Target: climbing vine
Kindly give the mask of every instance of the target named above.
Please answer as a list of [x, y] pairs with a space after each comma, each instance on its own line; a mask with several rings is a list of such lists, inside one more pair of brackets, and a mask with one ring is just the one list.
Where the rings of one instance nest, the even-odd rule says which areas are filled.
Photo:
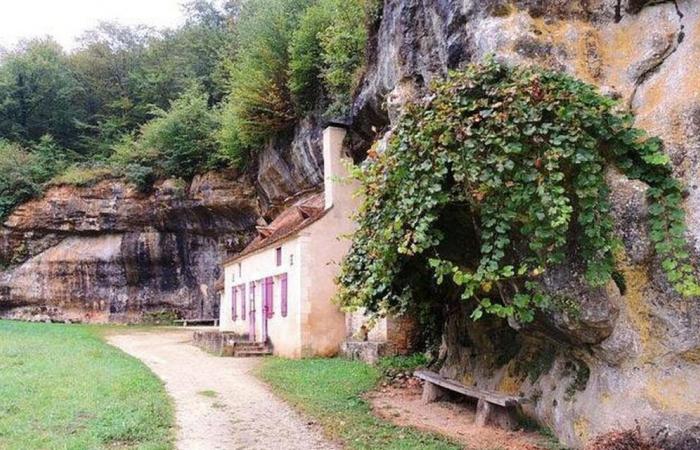
[[[363, 203], [358, 214], [359, 227], [341, 270], [339, 301], [346, 306], [362, 306], [373, 312], [408, 308], [413, 301], [412, 285], [401, 272], [419, 260], [440, 284], [450, 280], [464, 299], [476, 302], [471, 318], [479, 319], [485, 312], [526, 322], [533, 319], [535, 309], [548, 305], [553, 299], [542, 289], [541, 278], [548, 269], [562, 263], [568, 251], [574, 251], [576, 259], [585, 262], [587, 283], [595, 287], [606, 285], [615, 270], [613, 253], [616, 245], [605, 176], [606, 168], [612, 165], [629, 177], [648, 183], [650, 236], [671, 286], [686, 297], [700, 293], [684, 237], [685, 227], [681, 184], [674, 178], [661, 142], [632, 127], [632, 116], [618, 112], [616, 102], [599, 94], [595, 88], [564, 74], [536, 68], [505, 66], [491, 60], [453, 73], [434, 86], [428, 99], [407, 109], [383, 152], [371, 151], [368, 162], [354, 171], [362, 184]], [[449, 208], [464, 208], [471, 219], [462, 225], [473, 229], [476, 257], [471, 261], [449, 259], [440, 248], [447, 240], [437, 221]]]

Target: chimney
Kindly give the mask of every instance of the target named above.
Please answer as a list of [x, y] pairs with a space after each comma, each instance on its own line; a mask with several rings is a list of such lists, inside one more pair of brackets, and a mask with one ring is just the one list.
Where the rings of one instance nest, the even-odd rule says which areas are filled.
[[344, 190], [341, 180], [345, 178], [348, 174], [345, 166], [346, 162], [350, 160], [345, 153], [343, 146], [343, 142], [346, 134], [346, 129], [336, 125], [329, 125], [323, 132], [324, 183], [325, 205], [326, 211], [336, 203], [340, 202], [344, 196]]

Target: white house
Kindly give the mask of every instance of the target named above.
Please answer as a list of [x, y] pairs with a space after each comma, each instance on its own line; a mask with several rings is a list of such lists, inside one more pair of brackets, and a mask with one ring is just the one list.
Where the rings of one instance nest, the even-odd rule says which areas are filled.
[[330, 126], [323, 132], [324, 192], [305, 197], [284, 211], [269, 225], [258, 228], [259, 235], [243, 251], [224, 262], [224, 287], [220, 307], [220, 332], [233, 332], [242, 340], [270, 343], [274, 353], [285, 357], [328, 356], [336, 354], [348, 334], [345, 315], [332, 300], [337, 288], [334, 281], [338, 272], [339, 264], [351, 245], [347, 236], [356, 227], [351, 217], [359, 201], [353, 196], [356, 185], [345, 180], [347, 157], [343, 148], [344, 128]]

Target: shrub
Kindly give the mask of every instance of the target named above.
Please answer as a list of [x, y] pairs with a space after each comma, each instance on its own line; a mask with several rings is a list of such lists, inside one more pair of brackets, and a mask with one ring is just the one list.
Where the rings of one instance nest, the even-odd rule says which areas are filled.
[[196, 87], [192, 87], [172, 103], [169, 111], [157, 110], [156, 117], [144, 125], [138, 135], [125, 134], [113, 148], [113, 153], [110, 160], [115, 173], [125, 176], [127, 180], [135, 185], [140, 192], [147, 192], [157, 177], [162, 176], [192, 178], [196, 173], [209, 169], [216, 163], [218, 149], [217, 136], [219, 125], [219, 116], [208, 107], [207, 96]]
[[234, 115], [229, 111], [227, 107], [221, 111], [219, 120], [221, 125], [217, 137], [219, 146], [218, 151], [215, 157], [217, 165], [232, 167], [242, 167], [247, 163], [250, 150], [248, 146], [241, 140], [239, 130], [236, 124]]
[[[632, 117], [618, 112], [616, 102], [599, 94], [594, 88], [567, 75], [537, 68], [509, 67], [490, 61], [455, 73], [433, 87], [427, 102], [409, 108], [401, 120], [385, 152], [354, 172], [362, 182], [363, 203], [358, 219], [360, 226], [341, 268], [339, 300], [346, 306], [362, 306], [371, 312], [406, 310], [415, 305], [413, 287], [421, 280], [405, 275], [421, 269], [431, 274], [437, 284], [449, 284], [449, 289], [474, 304], [472, 319], [479, 319], [485, 312], [526, 322], [533, 320], [535, 309], [551, 304], [551, 296], [542, 289], [542, 274], [565, 261], [568, 250], [586, 266], [585, 278], [593, 288], [608, 284], [613, 274], [615, 241], [605, 176], [606, 166], [615, 166], [629, 177], [648, 183], [650, 236], [671, 286], [686, 297], [700, 292], [684, 236], [685, 226], [681, 183], [675, 179], [661, 142], [632, 127]], [[459, 229], [470, 235], [472, 255], [455, 252], [439, 218], [459, 210]]]
[[112, 168], [106, 165], [100, 164], [93, 164], [77, 163], [68, 167], [63, 171], [49, 181], [49, 185], [72, 185], [82, 187], [94, 185], [100, 181], [110, 178], [113, 174]]
[[306, 10], [292, 38], [290, 49], [290, 90], [300, 111], [307, 112], [313, 107], [324, 90], [331, 101], [326, 115], [343, 116], [347, 114], [351, 101], [351, 95], [356, 86], [365, 57], [367, 38], [367, 23], [376, 15], [375, 4], [372, 0], [320, 0]]
[[27, 201], [41, 192], [41, 186], [34, 170], [37, 164], [37, 160], [36, 156], [24, 150], [19, 145], [0, 140], [0, 218], [5, 218], [17, 204]]
[[323, 65], [322, 74], [323, 83], [330, 97], [331, 102], [327, 114], [333, 116], [345, 116], [349, 111], [352, 93], [357, 85], [365, 57], [367, 41], [367, 30], [366, 23], [371, 1], [365, 0], [321, 0], [328, 3], [334, 19], [330, 25], [320, 33]]
[[169, 176], [193, 177], [197, 172], [208, 169], [217, 149], [216, 135], [218, 128], [217, 116], [209, 108], [207, 102], [207, 95], [202, 93], [197, 87], [189, 88], [181, 97], [171, 103], [171, 107], [167, 112], [162, 110], [156, 111], [157, 117], [146, 124], [142, 127], [139, 141], [137, 145], [147, 152], [154, 151], [162, 158], [158, 165], [164, 175]]
[[145, 193], [149, 192], [156, 179], [155, 170], [151, 167], [135, 163], [133, 163], [126, 166], [125, 171], [126, 180], [135, 185], [139, 192]]
[[380, 370], [386, 375], [393, 375], [398, 372], [411, 372], [421, 367], [425, 367], [429, 361], [425, 354], [421, 353], [415, 353], [415, 354], [404, 356], [394, 356], [384, 357], [380, 359], [377, 365]]
[[0, 219], [5, 218], [15, 206], [41, 194], [44, 184], [59, 171], [63, 170], [67, 164], [69, 152], [57, 145], [51, 136], [45, 134], [37, 143], [32, 146], [31, 150], [27, 150], [18, 144], [0, 140]]

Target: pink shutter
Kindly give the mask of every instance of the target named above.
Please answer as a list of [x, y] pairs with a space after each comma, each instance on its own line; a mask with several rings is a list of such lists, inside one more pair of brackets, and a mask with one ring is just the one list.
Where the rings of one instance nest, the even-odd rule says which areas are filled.
[[232, 318], [235, 322], [237, 319], [237, 288], [234, 286], [232, 289]]
[[287, 285], [288, 283], [287, 279], [287, 275], [285, 272], [281, 277], [281, 313], [282, 317], [287, 317], [288, 311], [288, 289]]
[[240, 285], [241, 301], [241, 318], [244, 322], [247, 318], [246, 311], [246, 297], [245, 284]]
[[267, 277], [265, 280], [266, 304], [267, 304], [268, 318], [272, 318], [274, 315], [274, 296], [273, 291], [274, 282], [272, 277]]

